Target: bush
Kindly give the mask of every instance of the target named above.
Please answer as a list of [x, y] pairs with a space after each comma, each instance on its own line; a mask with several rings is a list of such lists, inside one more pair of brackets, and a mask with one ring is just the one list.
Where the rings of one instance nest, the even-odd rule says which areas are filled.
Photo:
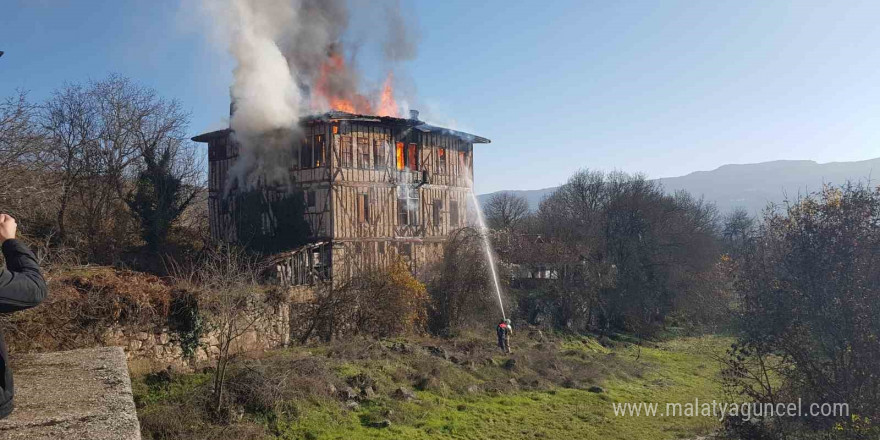
[[109, 268], [88, 268], [66, 269], [58, 268], [47, 274], [50, 294], [41, 307], [7, 316], [4, 330], [11, 349], [19, 351], [54, 351], [103, 345], [105, 332], [115, 324], [137, 329], [164, 325], [168, 319], [172, 303], [180, 292], [156, 276], [140, 273]]
[[236, 367], [228, 382], [229, 399], [250, 413], [284, 415], [290, 417], [296, 417], [296, 410], [286, 403], [295, 400], [306, 400], [329, 397], [332, 380], [325, 363], [318, 359], [307, 357], [295, 359], [271, 359], [251, 361]]
[[832, 402], [847, 403], [853, 418], [778, 418], [743, 424], [736, 420], [728, 421], [729, 430], [745, 438], [803, 438], [818, 431], [832, 438], [876, 438], [880, 431], [880, 377], [876, 366], [880, 363], [880, 260], [880, 190], [849, 184], [840, 188], [829, 187], [788, 206], [784, 212], [767, 211], [755, 238], [744, 251], [735, 288], [741, 297], [739, 341], [730, 349], [725, 381], [731, 391], [757, 402], [792, 402], [802, 398], [803, 404]]
[[427, 314], [427, 293], [424, 285], [413, 277], [406, 264], [400, 259], [385, 268], [365, 268], [349, 280], [337, 286], [326, 285], [319, 288], [313, 301], [301, 307], [295, 312], [302, 324], [299, 339], [303, 342], [316, 335], [325, 340], [346, 334], [360, 334], [380, 337], [384, 337], [422, 331], [425, 327]]
[[[441, 261], [433, 268], [428, 285], [431, 301], [429, 320], [429, 328], [432, 333], [440, 335], [449, 335], [471, 326], [486, 326], [487, 320], [491, 321], [489, 325], [494, 325], [495, 321], [494, 317], [501, 318], [491, 273], [483, 246], [481, 234], [472, 228], [464, 228], [455, 231], [444, 245], [444, 252]], [[501, 281], [508, 278], [499, 274]]]

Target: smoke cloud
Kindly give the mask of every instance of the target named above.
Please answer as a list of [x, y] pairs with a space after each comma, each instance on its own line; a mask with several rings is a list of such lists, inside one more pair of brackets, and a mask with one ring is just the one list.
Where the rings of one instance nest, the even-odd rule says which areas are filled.
[[383, 45], [383, 49], [386, 60], [392, 62], [413, 60], [417, 53], [417, 45], [419, 41], [419, 36], [415, 33], [414, 28], [407, 26], [407, 20], [402, 14], [399, 0], [388, 0], [384, 7], [386, 18], [387, 16], [387, 33]]
[[[222, 36], [236, 61], [233, 83], [230, 90], [234, 110], [229, 123], [240, 146], [239, 159], [229, 173], [230, 177], [227, 187], [236, 182], [241, 186], [252, 187], [261, 183], [288, 184], [289, 168], [296, 164], [292, 146], [301, 136], [297, 129], [300, 117], [332, 110], [339, 110], [357, 113], [397, 113], [397, 105], [393, 99], [393, 76], [390, 71], [382, 89], [363, 92], [361, 75], [346, 48], [345, 36], [350, 20], [350, 6], [346, 0], [200, 0], [213, 28], [211, 35]], [[382, 14], [384, 23], [375, 25], [377, 29], [385, 29], [381, 49], [386, 61], [397, 62], [415, 58], [416, 39], [408, 29], [398, 1], [377, 1], [367, 4]]]

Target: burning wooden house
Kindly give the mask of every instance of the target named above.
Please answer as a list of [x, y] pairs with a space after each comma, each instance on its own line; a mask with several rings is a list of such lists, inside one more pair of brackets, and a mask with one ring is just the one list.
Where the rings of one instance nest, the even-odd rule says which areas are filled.
[[264, 202], [259, 216], [245, 215], [236, 201], [237, 189], [227, 187], [228, 173], [239, 157], [239, 145], [229, 129], [194, 136], [193, 141], [209, 143], [209, 211], [211, 234], [217, 240], [237, 243], [241, 220], [259, 218], [259, 228], [271, 236], [280, 221], [271, 208], [273, 202], [294, 192], [301, 194], [311, 235], [306, 245], [280, 253], [276, 256], [278, 280], [285, 285], [306, 285], [351, 277], [358, 269], [387, 264], [392, 258], [403, 257], [415, 272], [442, 254], [442, 245], [452, 230], [464, 226], [473, 177], [473, 145], [489, 143], [489, 139], [428, 124], [418, 119], [418, 112], [411, 112], [410, 118], [360, 115], [346, 112], [334, 111], [300, 120], [301, 141], [291, 144], [293, 163], [289, 170], [290, 184], [285, 187], [265, 185], [260, 191]]

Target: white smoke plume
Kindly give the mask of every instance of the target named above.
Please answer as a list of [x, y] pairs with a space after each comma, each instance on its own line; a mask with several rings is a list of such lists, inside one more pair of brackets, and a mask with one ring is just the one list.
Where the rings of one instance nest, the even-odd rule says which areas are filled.
[[[229, 122], [240, 145], [240, 157], [229, 173], [230, 177], [227, 187], [235, 182], [241, 186], [252, 187], [260, 182], [279, 184], [287, 183], [290, 167], [295, 164], [292, 145], [299, 139], [298, 121], [303, 116], [333, 109], [335, 102], [353, 102], [354, 107], [341, 110], [368, 112], [375, 108], [376, 94], [362, 93], [360, 75], [345, 52], [344, 35], [349, 23], [349, 3], [344, 0], [201, 0], [203, 10], [208, 13], [214, 36], [222, 35], [236, 63], [231, 91], [234, 111]], [[397, 1], [373, 1], [376, 10], [382, 11], [388, 31], [381, 43], [385, 58], [399, 61], [415, 57], [414, 39], [410, 38]]]

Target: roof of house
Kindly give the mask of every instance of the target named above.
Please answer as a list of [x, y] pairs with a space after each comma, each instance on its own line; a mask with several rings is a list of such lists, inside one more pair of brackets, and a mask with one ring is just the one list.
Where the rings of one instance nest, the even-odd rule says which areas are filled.
[[[303, 117], [301, 120], [305, 123], [323, 121], [339, 121], [372, 122], [411, 127], [412, 129], [427, 133], [439, 133], [454, 136], [469, 142], [478, 143], [490, 143], [490, 139], [468, 133], [431, 125], [417, 119], [410, 119], [385, 116], [365, 115], [361, 115], [338, 111], [331, 111], [331, 112]], [[230, 129], [223, 129], [198, 135], [192, 138], [193, 141], [200, 142], [207, 142], [215, 138], [228, 135], [231, 131]]]

